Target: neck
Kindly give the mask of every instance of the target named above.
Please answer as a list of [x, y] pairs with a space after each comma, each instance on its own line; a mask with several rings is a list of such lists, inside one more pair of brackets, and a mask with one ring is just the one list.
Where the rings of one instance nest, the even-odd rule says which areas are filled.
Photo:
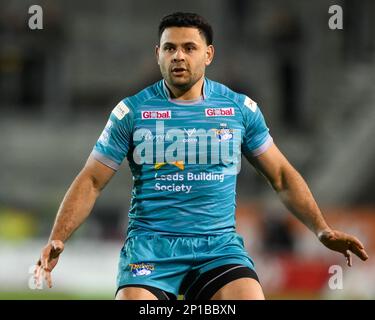
[[177, 87], [175, 87], [169, 84], [165, 81], [165, 83], [167, 87], [170, 92], [173, 99], [180, 100], [194, 100], [200, 98], [202, 95], [204, 79], [203, 75], [192, 87], [187, 90], [184, 90]]

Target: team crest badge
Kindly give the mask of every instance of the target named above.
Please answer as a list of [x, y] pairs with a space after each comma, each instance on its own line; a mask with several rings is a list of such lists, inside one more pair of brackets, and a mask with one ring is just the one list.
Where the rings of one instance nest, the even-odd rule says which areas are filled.
[[213, 129], [215, 132], [216, 137], [217, 137], [220, 142], [223, 141], [231, 140], [233, 137], [233, 129], [228, 128], [226, 123], [221, 123], [219, 128], [217, 129]]
[[149, 275], [153, 272], [155, 268], [153, 264], [141, 263], [137, 264], [129, 264], [130, 270], [132, 273], [133, 277], [140, 276], [144, 276]]

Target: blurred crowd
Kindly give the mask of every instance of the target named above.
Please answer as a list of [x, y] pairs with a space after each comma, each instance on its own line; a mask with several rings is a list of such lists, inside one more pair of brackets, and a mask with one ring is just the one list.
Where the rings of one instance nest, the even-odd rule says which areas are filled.
[[[208, 76], [252, 97], [261, 107], [275, 140], [307, 180], [329, 220], [338, 228], [354, 232], [374, 254], [375, 202], [372, 186], [375, 173], [371, 166], [375, 158], [375, 146], [369, 142], [375, 123], [375, 1], [338, 0], [344, 11], [344, 29], [333, 31], [328, 28], [328, 6], [326, 1], [259, 1], [249, 0], [191, 1], [182, 5], [170, 0], [161, 3], [146, 1], [59, 1], [19, 1], [1, 0], [0, 6], [0, 168], [0, 261], [17, 256], [17, 250], [12, 251], [12, 246], [26, 245], [30, 242], [46, 240], [58, 206], [68, 186], [83, 164], [106, 122], [109, 113], [117, 102], [159, 79], [160, 75], [153, 53], [157, 38], [157, 25], [162, 16], [173, 11], [197, 11], [213, 24], [216, 59], [208, 71]], [[357, 260], [352, 270], [344, 270], [348, 285], [344, 291], [334, 292], [327, 287], [329, 265], [342, 264], [344, 260], [323, 250], [315, 238], [276, 202], [275, 196], [265, 182], [249, 165], [244, 163], [238, 182], [238, 225], [249, 252], [259, 263], [259, 273], [264, 282], [266, 292], [275, 297], [349, 297], [370, 298], [375, 296], [375, 282], [367, 268]], [[120, 243], [124, 240], [132, 179], [125, 164], [121, 172], [107, 188], [89, 220], [73, 239]], [[30, 30], [28, 26], [28, 9], [33, 3], [43, 7], [43, 30]], [[9, 281], [6, 267], [0, 273], [0, 291], [21, 290], [23, 281]]]

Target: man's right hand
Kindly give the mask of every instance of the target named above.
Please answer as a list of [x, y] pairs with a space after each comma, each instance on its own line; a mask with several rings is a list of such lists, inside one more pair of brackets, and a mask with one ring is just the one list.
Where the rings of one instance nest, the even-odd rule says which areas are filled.
[[56, 265], [58, 261], [60, 255], [64, 249], [64, 243], [59, 240], [53, 240], [45, 246], [42, 250], [40, 258], [37, 263], [37, 265], [34, 273], [34, 277], [36, 285], [39, 286], [43, 277], [46, 281], [49, 288], [53, 287], [52, 286], [51, 272]]

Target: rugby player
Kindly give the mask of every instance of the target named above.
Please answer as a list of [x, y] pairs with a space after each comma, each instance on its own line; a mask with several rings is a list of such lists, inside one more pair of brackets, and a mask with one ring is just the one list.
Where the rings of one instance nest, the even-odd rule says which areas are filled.
[[344, 255], [348, 265], [352, 265], [352, 252], [364, 261], [368, 258], [363, 245], [356, 237], [333, 229], [326, 223], [306, 183], [277, 147], [271, 136], [259, 106], [245, 94], [235, 92], [224, 85], [205, 78], [205, 70], [214, 59], [213, 35], [212, 28], [205, 19], [196, 14], [179, 12], [164, 17], [159, 24], [159, 43], [154, 50], [163, 79], [133, 96], [125, 97], [113, 110], [105, 127], [85, 165], [68, 190], [61, 204], [48, 242], [42, 250], [35, 276], [37, 282], [44, 277], [51, 287], [51, 273], [57, 262], [67, 240], [89, 215], [98, 196], [119, 168], [124, 158], [128, 159], [133, 178], [133, 187], [127, 236], [119, 258], [116, 299], [175, 299], [179, 294], [190, 300], [203, 299], [264, 299], [264, 294], [255, 270], [254, 262], [245, 250], [243, 240], [235, 231], [235, 187], [242, 153], [268, 181], [287, 208], [316, 235], [323, 245]]

